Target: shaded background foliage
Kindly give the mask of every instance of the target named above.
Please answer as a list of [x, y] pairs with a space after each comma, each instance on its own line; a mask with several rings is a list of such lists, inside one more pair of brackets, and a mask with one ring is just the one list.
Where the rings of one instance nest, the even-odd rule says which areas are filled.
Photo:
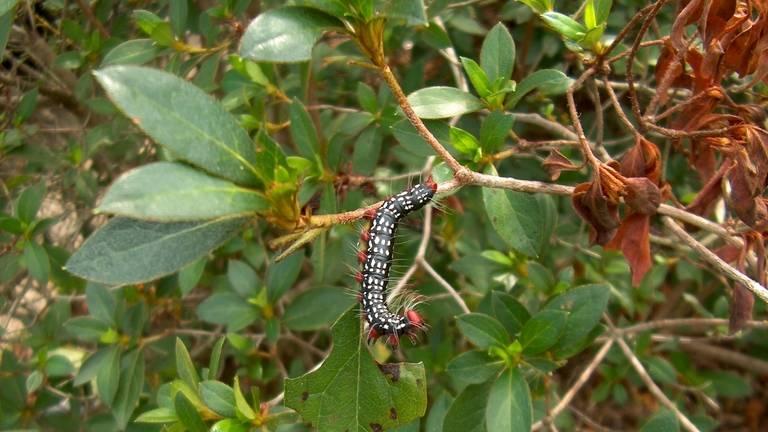
[[[768, 166], [765, 108], [768, 43], [765, 1], [590, 1], [565, 5], [546, 1], [293, 1], [138, 1], [0, 1], [0, 44], [3, 48], [0, 225], [0, 425], [4, 428], [75, 430], [346, 430], [584, 430], [759, 430], [764, 420], [768, 346], [762, 301], [752, 298], [765, 284], [766, 181]], [[425, 164], [442, 184], [436, 207], [403, 222], [394, 268], [425, 301], [419, 308], [432, 328], [416, 344], [405, 340], [399, 350], [363, 344], [354, 308], [356, 244], [363, 209], [423, 176]], [[430, 143], [407, 117], [410, 106], [436, 139]], [[450, 160], [474, 171], [463, 178]], [[722, 261], [702, 254], [697, 245], [713, 250]], [[363, 389], [363, 402], [347, 405]]]

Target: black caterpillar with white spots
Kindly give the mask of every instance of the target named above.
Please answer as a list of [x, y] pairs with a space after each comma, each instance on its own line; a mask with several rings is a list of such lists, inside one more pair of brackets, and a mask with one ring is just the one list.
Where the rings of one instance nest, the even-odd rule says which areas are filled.
[[437, 191], [437, 185], [430, 177], [425, 183], [419, 184], [388, 199], [377, 210], [366, 215], [372, 220], [369, 230], [362, 233], [361, 239], [367, 243], [366, 252], [359, 252], [358, 257], [363, 266], [362, 271], [358, 273], [357, 279], [361, 286], [360, 298], [364, 315], [369, 325], [368, 340], [374, 340], [381, 336], [388, 336], [389, 343], [396, 345], [400, 336], [405, 334], [410, 335], [417, 329], [423, 326], [423, 320], [415, 310], [406, 310], [403, 316], [391, 312], [386, 302], [386, 295], [394, 248], [394, 238], [399, 221], [413, 211], [419, 210], [431, 201]]

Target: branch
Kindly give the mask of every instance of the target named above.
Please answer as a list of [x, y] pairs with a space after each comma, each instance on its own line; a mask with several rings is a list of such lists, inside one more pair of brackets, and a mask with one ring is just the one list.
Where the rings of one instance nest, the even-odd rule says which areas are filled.
[[[589, 379], [602, 361], [609, 351], [613, 344], [613, 339], [608, 339], [603, 345], [584, 370], [579, 376], [575, 383], [573, 384], [551, 412], [547, 416], [548, 418], [553, 419], [568, 406], [576, 394]], [[545, 422], [539, 421], [533, 424], [532, 429], [534, 431], [539, 430]]]
[[700, 432], [698, 428], [687, 418], [656, 384], [650, 376], [640, 361], [631, 349], [623, 339], [619, 337], [616, 341], [641, 379], [646, 385], [651, 393], [666, 407], [672, 411], [685, 429], [691, 432]]
[[667, 216], [661, 218], [665, 226], [692, 249], [699, 253], [705, 261], [736, 282], [744, 286], [764, 301], [768, 303], [768, 290], [757, 282], [747, 276], [723, 260], [713, 252], [704, 246], [677, 224], [674, 220]]

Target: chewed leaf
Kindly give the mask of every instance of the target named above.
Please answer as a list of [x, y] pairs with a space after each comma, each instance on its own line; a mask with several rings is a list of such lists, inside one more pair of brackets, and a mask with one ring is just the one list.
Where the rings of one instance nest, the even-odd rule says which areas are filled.
[[[398, 363], [380, 365], [374, 361], [363, 341], [357, 309], [352, 307], [332, 327], [333, 345], [332, 352], [319, 369], [297, 378], [287, 379], [285, 386], [285, 402], [287, 406], [298, 411], [307, 422], [311, 422], [314, 428], [329, 432], [350, 430], [359, 431], [388, 430], [407, 423], [424, 415], [427, 401], [425, 372], [422, 364]], [[345, 401], [344, 409], [339, 408], [341, 401]]]

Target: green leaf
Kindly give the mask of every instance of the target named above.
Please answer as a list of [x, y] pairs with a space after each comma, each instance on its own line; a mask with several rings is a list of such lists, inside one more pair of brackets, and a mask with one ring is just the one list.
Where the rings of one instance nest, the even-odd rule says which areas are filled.
[[559, 33], [564, 37], [573, 41], [580, 41], [586, 34], [588, 29], [583, 25], [574, 20], [568, 16], [558, 12], [549, 11], [540, 15], [546, 24], [555, 31]]
[[108, 346], [99, 349], [89, 356], [83, 363], [74, 379], [73, 383], [76, 387], [82, 385], [90, 381], [97, 376], [97, 375], [102, 369], [104, 362], [108, 361], [110, 355], [114, 347]]
[[450, 132], [450, 137], [451, 145], [458, 151], [463, 154], [473, 157], [475, 156], [480, 148], [480, 144], [477, 139], [470, 133], [457, 127], [451, 127]]
[[174, 405], [177, 416], [188, 432], [208, 432], [208, 429], [194, 405], [181, 393], [177, 393], [174, 400]]
[[376, 10], [382, 15], [391, 19], [401, 19], [405, 20], [407, 25], [414, 26], [426, 25], [428, 23], [427, 19], [426, 8], [423, 0], [376, 0]]
[[491, 388], [485, 412], [486, 427], [490, 431], [530, 432], [532, 424], [532, 405], [529, 387], [519, 368], [513, 368], [505, 371], [495, 382]]
[[451, 405], [445, 417], [443, 424], [443, 432], [486, 432], [485, 417], [485, 411], [492, 380], [483, 384], [471, 385], [465, 388], [456, 398]]
[[24, 251], [24, 262], [31, 277], [44, 285], [48, 280], [50, 273], [50, 263], [48, 255], [45, 249], [40, 245], [32, 241], [25, 242]]
[[88, 307], [89, 314], [96, 318], [112, 325], [116, 325], [115, 316], [116, 304], [115, 299], [111, 291], [103, 285], [94, 283], [89, 283], [86, 287], [86, 303]]
[[26, 391], [28, 395], [33, 393], [37, 391], [37, 390], [42, 384], [44, 376], [42, 372], [35, 370], [30, 373], [27, 377], [25, 381], [25, 385]]
[[473, 60], [465, 57], [461, 57], [461, 61], [464, 69], [468, 77], [474, 88], [480, 97], [484, 98], [491, 94], [490, 83], [485, 71]]
[[317, 10], [304, 7], [284, 7], [266, 11], [255, 18], [248, 26], [241, 40], [240, 56], [257, 61], [276, 62], [298, 62], [310, 60], [313, 46], [326, 30], [333, 28], [343, 28], [343, 24], [338, 19]]
[[175, 34], [178, 36], [182, 36], [187, 28], [188, 4], [187, 0], [170, 1], [169, 10], [170, 21]]
[[554, 310], [542, 310], [529, 319], [521, 331], [520, 340], [524, 354], [533, 355], [541, 353], [552, 347], [558, 340], [564, 331], [566, 322], [567, 315], [565, 312]]
[[481, 126], [479, 139], [483, 152], [487, 154], [491, 154], [501, 150], [505, 142], [514, 123], [514, 117], [499, 111], [493, 111], [485, 118]]
[[203, 274], [207, 261], [205, 258], [201, 258], [185, 266], [179, 271], [178, 278], [179, 287], [182, 295], [183, 296], [187, 295], [196, 286]]
[[20, 235], [24, 233], [25, 229], [20, 220], [14, 217], [0, 214], [0, 231], [5, 231], [16, 235]]
[[112, 406], [119, 387], [121, 351], [120, 347], [115, 345], [107, 349], [104, 360], [101, 364], [96, 376], [97, 382], [97, 387], [101, 400], [108, 406]]
[[246, 424], [234, 419], [224, 419], [218, 421], [211, 427], [210, 432], [247, 432], [252, 429]]
[[159, 50], [151, 39], [136, 39], [123, 42], [110, 50], [104, 57], [101, 64], [101, 68], [112, 65], [125, 64], [142, 65], [154, 59], [158, 55]]
[[472, 95], [456, 88], [439, 86], [424, 88], [412, 93], [408, 97], [409, 102], [418, 116], [427, 119], [434, 119], [458, 116], [480, 110], [484, 107], [483, 103], [479, 99]]
[[527, 94], [538, 88], [548, 94], [557, 94], [565, 92], [570, 84], [570, 79], [565, 74], [560, 71], [552, 69], [541, 69], [529, 75], [518, 84], [515, 91], [506, 103], [507, 110], [515, 107], [520, 100]]
[[25, 188], [20, 195], [16, 203], [16, 209], [15, 216], [23, 222], [29, 224], [34, 220], [40, 207], [46, 192], [45, 184], [39, 182], [38, 184]]
[[259, 283], [259, 279], [254, 269], [243, 261], [230, 259], [228, 262], [227, 271], [227, 278], [234, 290], [243, 297], [249, 297], [254, 296], [258, 293]]
[[134, 169], [124, 174], [112, 184], [96, 211], [110, 213], [140, 219], [145, 219], [164, 222], [203, 220], [221, 217], [243, 216], [265, 211], [270, 208], [266, 198], [259, 192], [238, 186], [228, 181], [212, 177], [196, 169], [177, 163], [157, 162]]
[[568, 312], [566, 327], [554, 352], [557, 357], [564, 358], [576, 354], [584, 341], [599, 322], [607, 306], [610, 296], [610, 287], [605, 284], [591, 284], [577, 287], [553, 299], [545, 305], [544, 310], [556, 310]]
[[37, 88], [34, 88], [24, 93], [21, 98], [16, 107], [14, 120], [16, 124], [24, 123], [34, 112], [37, 106], [39, 92]]
[[506, 346], [509, 342], [509, 335], [503, 326], [497, 320], [490, 316], [479, 313], [469, 313], [457, 317], [457, 323], [460, 330], [464, 336], [481, 349], [487, 349], [493, 345]]
[[87, 341], [97, 341], [103, 334], [109, 330], [109, 325], [100, 320], [87, 316], [80, 316], [67, 320], [64, 324], [65, 329], [73, 336], [79, 339]]
[[553, 9], [553, 0], [516, 0], [527, 5], [537, 13], [542, 14]]
[[155, 141], [168, 149], [176, 156], [219, 176], [239, 184], [253, 185], [258, 183], [256, 169], [253, 164], [255, 159], [255, 151], [250, 137], [234, 118], [215, 100], [199, 88], [174, 75], [154, 69], [139, 66], [122, 65], [108, 67], [93, 73], [115, 105]]
[[176, 368], [178, 376], [193, 390], [198, 388], [199, 377], [186, 347], [179, 337], [177, 337], [175, 343], [175, 354]]
[[[491, 224], [502, 239], [513, 249], [528, 256], [536, 257], [541, 246], [542, 217], [536, 197], [526, 193], [493, 188], [483, 188], [482, 192], [485, 209]], [[498, 175], [494, 167], [489, 166], [485, 174]]]
[[10, 3], [10, 9], [0, 15], [0, 52], [5, 52], [5, 51], [12, 27], [15, 15], [15, 13], [12, 9], [15, 4], [17, 0], [2, 0], [6, 6]]
[[491, 305], [494, 316], [499, 320], [509, 333], [511, 335], [517, 334], [522, 329], [526, 322], [530, 319], [530, 315], [526, 308], [511, 295], [500, 291], [492, 291]]
[[[351, 308], [332, 327], [333, 347], [331, 353], [319, 369], [297, 378], [285, 380], [285, 405], [299, 412], [306, 422], [311, 422], [314, 428], [325, 431], [362, 430], [386, 430], [406, 424], [424, 415], [427, 405], [425, 372], [422, 364], [394, 363], [380, 365], [372, 358], [362, 336], [358, 308]], [[345, 401], [343, 409], [339, 409], [341, 401]]]
[[640, 432], [679, 432], [679, 424], [676, 416], [672, 411], [665, 409], [660, 409], [657, 413], [644, 424], [640, 430]]
[[226, 340], [226, 336], [221, 336], [212, 349], [209, 364], [208, 370], [207, 379], [216, 379], [220, 373], [221, 365], [221, 356], [224, 344]]
[[255, 306], [249, 303], [239, 296], [230, 292], [217, 292], [210, 296], [197, 307], [197, 315], [203, 320], [210, 323], [226, 325], [230, 332], [238, 331], [254, 322], [260, 315]]
[[493, 83], [501, 78], [505, 81], [510, 78], [514, 69], [516, 55], [515, 50], [515, 45], [511, 35], [505, 25], [500, 21], [489, 31], [484, 40], [481, 48], [480, 57], [480, 64], [485, 72], [489, 82]]
[[612, 6], [612, 0], [586, 0], [584, 12], [584, 21], [587, 28], [592, 29], [606, 22]]
[[[393, 135], [403, 148], [417, 156], [422, 157], [428, 157], [434, 154], [434, 150], [429, 146], [419, 134], [415, 128], [406, 118], [397, 122], [393, 125], [391, 130]], [[443, 146], [449, 147], [450, 141], [450, 128], [445, 122], [428, 120], [424, 122], [427, 127]]]
[[144, 382], [145, 363], [143, 353], [141, 349], [137, 348], [127, 354], [124, 358], [122, 364], [123, 365], [120, 376], [120, 386], [112, 406], [112, 413], [120, 429], [125, 429], [128, 422], [139, 401], [139, 399]]
[[293, 141], [297, 147], [299, 154], [310, 160], [314, 160], [319, 151], [319, 142], [316, 130], [314, 124], [304, 106], [298, 99], [294, 99], [290, 106], [290, 128]]
[[297, 251], [288, 256], [276, 263], [272, 263], [269, 267], [266, 277], [266, 285], [268, 292], [270, 301], [276, 301], [294, 284], [298, 277], [301, 270], [301, 266], [304, 260], [304, 251]]
[[464, 384], [479, 384], [487, 381], [498, 374], [504, 367], [504, 362], [496, 358], [490, 357], [485, 351], [466, 351], [453, 359], [447, 364], [446, 371], [458, 382]]
[[140, 423], [169, 423], [174, 422], [179, 420], [174, 410], [165, 407], [161, 407], [143, 413], [136, 418], [133, 422]]
[[368, 85], [362, 81], [357, 83], [357, 88], [356, 93], [359, 105], [365, 110], [373, 114], [377, 113], [379, 111], [378, 102], [376, 94], [372, 88]]
[[235, 405], [238, 413], [243, 417], [249, 420], [254, 420], [257, 416], [257, 415], [248, 403], [244, 396], [240, 387], [239, 380], [237, 376], [235, 376], [233, 385]]
[[200, 383], [200, 391], [202, 399], [211, 410], [224, 417], [235, 417], [235, 401], [233, 389], [220, 381], [208, 380]]
[[352, 164], [353, 172], [363, 175], [372, 175], [377, 166], [382, 147], [383, 137], [379, 127], [368, 127], [356, 138], [352, 160]]
[[89, 237], [77, 252], [71, 256], [64, 269], [85, 279], [111, 285], [122, 285], [149, 281], [173, 273], [193, 261], [205, 255], [231, 237], [242, 225], [243, 219], [219, 219], [202, 222], [159, 223], [123, 218], [114, 218]]
[[9, 12], [15, 7], [19, 0], [0, 0], [0, 15], [3, 15]]
[[292, 300], [287, 306], [282, 318], [282, 323], [288, 328], [295, 331], [308, 331], [321, 329], [331, 324], [346, 310], [355, 303], [355, 298], [339, 288], [315, 288], [304, 292]]

